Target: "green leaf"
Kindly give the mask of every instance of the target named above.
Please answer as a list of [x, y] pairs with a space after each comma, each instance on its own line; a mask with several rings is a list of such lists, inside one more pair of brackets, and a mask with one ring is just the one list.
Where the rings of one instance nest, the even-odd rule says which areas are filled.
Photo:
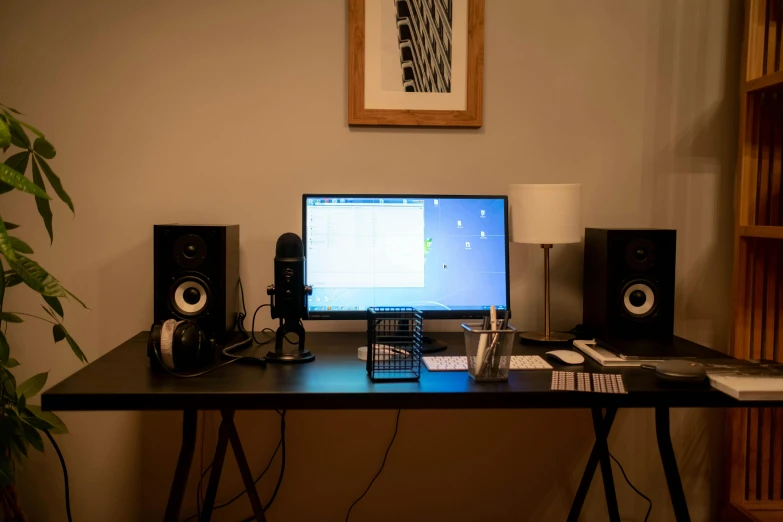
[[75, 295], [67, 289], [63, 288], [68, 295], [75, 300], [80, 304], [86, 309], [89, 309], [86, 304]]
[[0, 321], [4, 321], [12, 323], [20, 323], [25, 322], [21, 318], [16, 315], [16, 314], [8, 312], [0, 312]]
[[46, 161], [41, 158], [37, 158], [38, 162], [40, 162], [40, 166], [47, 178], [50, 184], [58, 196], [69, 208], [72, 212], [75, 212], [72, 200], [63, 187], [60, 179], [52, 170]]
[[21, 115], [22, 115], [22, 113], [15, 109], [9, 106], [2, 104], [0, 104], [1, 105], [10, 111], [16, 114]]
[[48, 305], [62, 318], [64, 318], [64, 312], [61, 304], [58, 298], [49, 296], [43, 296], [43, 298]]
[[[49, 426], [47, 427], [38, 429], [45, 429], [54, 434], [59, 433], [68, 433], [67, 428], [63, 422], [58, 416], [51, 412], [41, 410], [40, 406], [32, 405], [28, 405], [26, 410], [33, 414], [36, 419], [43, 421]], [[29, 418], [23, 419], [33, 426], [37, 427], [33, 422], [29, 422], [33, 419]]]
[[2, 306], [4, 301], [4, 296], [6, 285], [6, 280], [5, 271], [3, 267], [2, 261], [0, 259], [0, 310], [2, 310]]
[[17, 396], [23, 396], [29, 399], [39, 393], [47, 381], [48, 376], [48, 372], [44, 372], [35, 375], [26, 380], [17, 387]]
[[47, 159], [51, 159], [55, 157], [56, 151], [53, 145], [44, 138], [39, 136], [35, 140], [33, 144], [33, 150], [39, 155]]
[[11, 143], [20, 148], [29, 149], [31, 144], [29, 138], [20, 124], [15, 118], [12, 117], [8, 119], [8, 123], [11, 135]]
[[13, 399], [13, 403], [17, 401], [16, 386], [16, 380], [14, 376], [11, 372], [4, 368], [0, 372], [2, 375], [0, 378], [2, 379], [3, 383], [4, 390], [7, 395]]
[[[36, 204], [38, 211], [42, 218], [50, 238], [50, 243], [53, 242], [52, 213], [49, 202], [47, 199], [36, 197]], [[37, 164], [35, 156], [33, 159], [33, 183], [45, 193], [45, 186]]]
[[30, 152], [28, 151], [23, 151], [12, 155], [8, 157], [4, 162], [7, 165], [13, 169], [17, 172], [23, 175], [25, 174], [29, 162]]
[[15, 481], [13, 464], [10, 458], [3, 456], [0, 459], [0, 486], [8, 486], [13, 485]]
[[[25, 150], [9, 157], [3, 162], [20, 174], [24, 175], [26, 171], [30, 154], [30, 152]], [[0, 182], [0, 194], [11, 191], [14, 187], [6, 183]]]
[[[17, 256], [10, 244], [10, 239], [6, 231], [5, 224], [0, 216], [0, 253], [2, 253], [10, 263], [12, 261], [17, 261]], [[11, 268], [13, 269], [13, 265]]]
[[13, 358], [9, 358], [3, 365], [7, 368], [13, 368], [19, 366], [20, 363], [15, 359]]
[[22, 457], [27, 455], [27, 441], [22, 426], [22, 422], [18, 415], [12, 409], [8, 408], [3, 411], [4, 415], [0, 419], [0, 446], [11, 449], [15, 456]]
[[31, 446], [40, 452], [44, 453], [44, 446], [42, 438], [36, 429], [29, 424], [23, 421], [22, 425], [22, 429], [25, 437]]
[[6, 149], [11, 143], [11, 135], [9, 126], [3, 118], [0, 118], [0, 148]]
[[88, 362], [86, 357], [78, 345], [75, 341], [69, 334], [65, 328], [63, 327], [67, 341], [72, 350], [79, 360], [83, 362]]
[[12, 236], [8, 236], [10, 241], [12, 249], [19, 253], [30, 254], [34, 253], [31, 247], [21, 239]]
[[17, 120], [20, 124], [35, 134], [40, 138], [45, 138], [44, 134], [39, 130], [33, 126], [28, 123], [24, 122], [20, 120]]
[[19, 395], [17, 402], [17, 410], [20, 411], [24, 411], [24, 410], [26, 406], [26, 399], [25, 395]]
[[21, 283], [22, 281], [18, 275], [12, 271], [6, 273], [6, 289], [17, 285]]
[[5, 229], [8, 231], [18, 228], [19, 228], [19, 225], [9, 222], [6, 221], [5, 223], [4, 221]]
[[[65, 297], [67, 292], [54, 277], [34, 261], [21, 254], [16, 254], [17, 260], [12, 262], [6, 257], [12, 267], [27, 285], [32, 289], [46, 296]], [[0, 239], [0, 247], [2, 246]]]
[[41, 187], [32, 182], [7, 164], [0, 164], [0, 181], [1, 181], [19, 190], [36, 196], [45, 200], [50, 200], [51, 198]]
[[7, 364], [7, 360], [9, 362], [10, 348], [4, 334], [0, 330], [0, 361], [7, 367], [12, 367]]
[[66, 336], [65, 332], [62, 326], [58, 324], [52, 326], [54, 342], [56, 343], [59, 342], [65, 338]]

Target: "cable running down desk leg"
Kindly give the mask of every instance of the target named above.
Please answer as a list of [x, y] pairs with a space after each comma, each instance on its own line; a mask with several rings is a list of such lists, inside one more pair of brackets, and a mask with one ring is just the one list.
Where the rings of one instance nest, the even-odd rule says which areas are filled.
[[229, 438], [228, 429], [225, 418], [221, 423], [218, 434], [218, 439], [210, 473], [208, 485], [203, 507], [200, 521], [205, 522], [210, 520], [216, 497], [218, 487], [226, 454]]
[[676, 521], [679, 522], [690, 522], [690, 518], [686, 500], [670, 436], [670, 420], [668, 407], [655, 407], [656, 430], [657, 440], [659, 451], [665, 474]]
[[[596, 442], [593, 447], [571, 508], [566, 522], [577, 522], [587, 495], [596, 469], [597, 469], [601, 456], [601, 451], [598, 443]], [[603, 428], [608, 437], [610, 431], [617, 412], [617, 408], [608, 408], [605, 415], [602, 419]]]
[[164, 518], [164, 522], [178, 522], [180, 510], [184, 496], [191, 465], [195, 448], [197, 427], [197, 414], [196, 410], [185, 410], [183, 413], [183, 422], [181, 447], [175, 472], [171, 487]]
[[608, 437], [609, 431], [605, 425], [603, 416], [600, 408], [592, 408], [592, 414], [596, 441], [599, 451], [599, 458], [609, 517], [610, 522], [620, 522], [619, 510], [616, 497], [616, 492], [614, 484], [610, 457], [608, 447]]
[[237, 430], [233, 421], [234, 411], [222, 411], [223, 421], [226, 425], [228, 433], [228, 437], [232, 447], [253, 511], [255, 517], [258, 522], [266, 522], [263, 508], [247, 461], [243, 450]]

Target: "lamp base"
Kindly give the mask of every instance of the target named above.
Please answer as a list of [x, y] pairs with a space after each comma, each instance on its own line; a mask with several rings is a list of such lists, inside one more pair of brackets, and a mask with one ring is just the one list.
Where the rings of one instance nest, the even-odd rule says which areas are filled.
[[537, 332], [521, 332], [519, 335], [522, 342], [527, 341], [537, 343], [564, 343], [575, 339], [575, 336], [567, 333], [559, 332], [550, 332], [548, 337], [542, 332]]

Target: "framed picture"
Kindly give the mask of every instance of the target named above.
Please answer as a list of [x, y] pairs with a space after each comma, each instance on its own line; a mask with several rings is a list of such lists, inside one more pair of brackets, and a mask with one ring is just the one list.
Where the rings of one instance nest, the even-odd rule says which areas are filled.
[[484, 18], [484, 0], [349, 0], [349, 80], [348, 121], [350, 125], [482, 127]]

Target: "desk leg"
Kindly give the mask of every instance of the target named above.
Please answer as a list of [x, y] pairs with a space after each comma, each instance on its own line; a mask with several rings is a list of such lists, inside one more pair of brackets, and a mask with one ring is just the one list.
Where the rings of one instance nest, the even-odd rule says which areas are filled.
[[264, 511], [247, 461], [241, 445], [240, 439], [233, 420], [234, 411], [222, 411], [223, 421], [227, 426], [229, 440], [231, 444], [253, 511], [255, 517], [258, 522], [266, 522]]
[[[591, 482], [602, 455], [602, 450], [597, 439], [590, 455], [578, 489], [566, 522], [577, 522], [590, 487]], [[606, 410], [606, 415], [601, 417], [601, 422], [603, 426], [603, 431], [608, 435], [611, 428], [617, 412], [617, 408], [610, 408]], [[599, 410], [593, 410], [594, 413], [597, 411], [600, 418], [601, 414]], [[594, 423], [596, 419], [595, 414], [593, 417]]]
[[197, 412], [194, 410], [185, 410], [183, 413], [183, 422], [181, 447], [164, 517], [164, 522], [177, 522], [179, 519], [179, 514], [184, 496], [194, 452], [196, 442], [197, 422]]
[[208, 485], [202, 510], [201, 521], [210, 521], [216, 497], [217, 491], [224, 462], [229, 438], [229, 432], [225, 418], [221, 423], [218, 434], [218, 439], [215, 452], [212, 463], [212, 467], [210, 471]]
[[675, 516], [676, 522], [690, 522], [689, 512], [676, 461], [670, 436], [670, 428], [669, 407], [656, 407], [655, 410], [657, 442], [665, 474]]

